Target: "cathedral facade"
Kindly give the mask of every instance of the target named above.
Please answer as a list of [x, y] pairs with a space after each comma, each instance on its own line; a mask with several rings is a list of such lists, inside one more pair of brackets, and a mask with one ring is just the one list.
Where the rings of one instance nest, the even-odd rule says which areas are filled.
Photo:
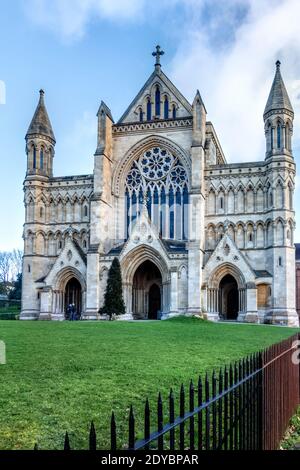
[[22, 319], [64, 320], [70, 302], [83, 319], [105, 319], [99, 312], [103, 303], [109, 267], [116, 256], [120, 261], [126, 310], [123, 319], [163, 319], [178, 315], [198, 315], [213, 321], [224, 320], [279, 324], [294, 326], [299, 324], [295, 306], [295, 280], [294, 217], [293, 198], [295, 182], [295, 164], [292, 153], [293, 111], [277, 61], [275, 76], [263, 115], [266, 144], [265, 158], [253, 163], [227, 163], [213, 124], [207, 120], [205, 106], [198, 90], [191, 105], [162, 71], [160, 61], [162, 51], [156, 46], [154, 71], [118, 122], [114, 122], [110, 108], [102, 101], [97, 114], [98, 128], [93, 174], [63, 177], [52, 176], [56, 142], [41, 90], [39, 102], [26, 136], [27, 171], [24, 183], [24, 199], [25, 205]]

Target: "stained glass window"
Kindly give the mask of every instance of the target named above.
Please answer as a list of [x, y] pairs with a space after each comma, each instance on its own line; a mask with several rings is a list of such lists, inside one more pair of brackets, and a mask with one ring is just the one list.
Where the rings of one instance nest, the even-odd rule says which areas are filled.
[[169, 117], [169, 102], [167, 97], [165, 97], [164, 104], [164, 119], [168, 119]]
[[161, 106], [160, 101], [160, 91], [159, 86], [156, 87], [155, 96], [155, 114], [158, 118], [160, 115], [160, 110]]
[[163, 238], [178, 239], [186, 239], [188, 231], [188, 204], [189, 200], [188, 191], [188, 178], [187, 173], [181, 161], [166, 149], [158, 147], [154, 147], [147, 150], [136, 160], [132, 164], [126, 178], [125, 187], [126, 202], [125, 207], [127, 214], [125, 218], [127, 222], [127, 237], [129, 224], [133, 222], [141, 211], [144, 203], [146, 205], [149, 216]]
[[152, 117], [151, 110], [151, 102], [149, 98], [148, 97], [147, 104], [147, 120], [150, 121]]

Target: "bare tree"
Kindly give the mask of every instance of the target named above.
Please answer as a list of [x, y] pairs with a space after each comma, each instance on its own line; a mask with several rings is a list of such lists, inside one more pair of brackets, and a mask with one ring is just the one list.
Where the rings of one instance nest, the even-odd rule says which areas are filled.
[[13, 274], [13, 278], [16, 278], [18, 274], [19, 274], [22, 272], [23, 252], [22, 250], [18, 249], [14, 249], [11, 254], [11, 261]]
[[3, 282], [7, 282], [9, 281], [9, 277], [11, 273], [12, 261], [12, 253], [10, 252], [3, 251], [1, 252], [0, 253], [0, 281]]

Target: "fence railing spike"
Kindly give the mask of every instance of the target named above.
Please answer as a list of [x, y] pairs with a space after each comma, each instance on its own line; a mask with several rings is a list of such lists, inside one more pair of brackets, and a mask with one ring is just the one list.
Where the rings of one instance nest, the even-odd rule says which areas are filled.
[[116, 421], [114, 411], [112, 411], [111, 420], [111, 450], [113, 451], [117, 449], [117, 445], [116, 426]]
[[89, 437], [89, 449], [95, 452], [97, 444], [96, 443], [96, 432], [95, 428], [94, 423], [92, 420], [91, 423]]
[[[163, 406], [161, 393], [160, 391], [158, 395], [157, 408], [157, 431], [160, 432], [163, 430]], [[160, 435], [158, 438], [158, 448], [159, 450], [163, 450], [163, 435]]]
[[[174, 395], [172, 387], [170, 390], [169, 399], [169, 420], [170, 424], [173, 424], [175, 420], [175, 412]], [[170, 450], [175, 450], [175, 430], [176, 429], [172, 428], [170, 430]]]
[[69, 438], [68, 432], [65, 433], [64, 446], [64, 450], [67, 451], [71, 450]]

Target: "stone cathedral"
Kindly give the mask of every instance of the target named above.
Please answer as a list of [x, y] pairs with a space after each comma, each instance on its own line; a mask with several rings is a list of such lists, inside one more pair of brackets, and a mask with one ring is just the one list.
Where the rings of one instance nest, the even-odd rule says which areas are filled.
[[103, 304], [109, 267], [116, 256], [120, 261], [126, 312], [121, 319], [164, 319], [178, 315], [197, 315], [210, 320], [234, 320], [242, 322], [268, 323], [294, 326], [299, 324], [295, 306], [295, 269], [293, 196], [295, 183], [295, 164], [292, 151], [292, 140], [294, 112], [277, 61], [275, 75], [263, 114], [266, 149], [265, 157], [254, 163], [227, 163], [214, 126], [207, 118], [207, 111], [198, 90], [191, 105], [162, 70], [160, 61], [163, 50], [156, 46], [154, 71], [119, 120], [115, 122], [108, 106], [102, 101], [97, 114], [98, 128], [93, 174], [63, 177], [52, 176], [56, 142], [41, 90], [38, 104], [26, 135], [27, 170], [24, 185], [24, 199], [25, 205], [22, 319], [64, 320], [68, 304], [72, 303], [82, 319], [93, 320], [106, 318], [98, 312]]

